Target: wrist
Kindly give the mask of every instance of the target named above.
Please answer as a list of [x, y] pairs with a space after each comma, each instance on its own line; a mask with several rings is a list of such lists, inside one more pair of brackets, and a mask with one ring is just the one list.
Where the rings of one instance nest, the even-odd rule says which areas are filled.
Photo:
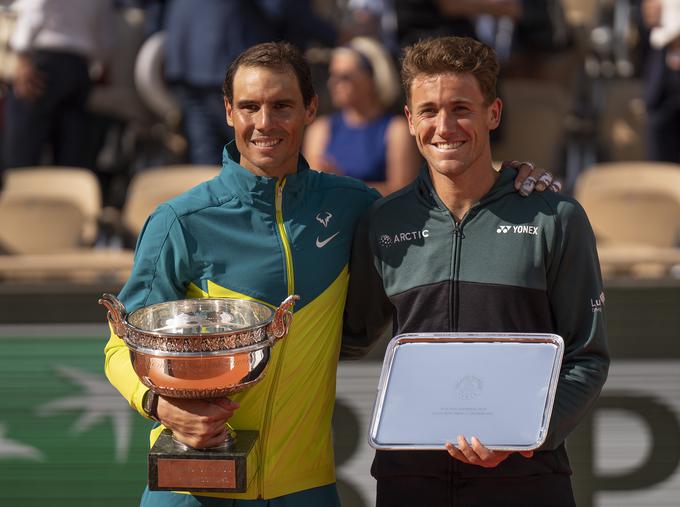
[[159, 395], [151, 390], [148, 390], [145, 394], [142, 401], [142, 407], [147, 416], [155, 421], [160, 422], [157, 411], [158, 407]]

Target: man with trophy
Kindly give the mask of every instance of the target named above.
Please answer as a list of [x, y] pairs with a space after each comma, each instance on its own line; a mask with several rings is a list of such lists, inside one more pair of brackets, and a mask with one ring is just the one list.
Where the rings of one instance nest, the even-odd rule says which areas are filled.
[[[377, 507], [413, 505], [444, 506], [562, 507], [575, 505], [570, 482], [571, 470], [563, 441], [594, 403], [606, 379], [609, 362], [603, 316], [604, 296], [594, 236], [583, 209], [572, 199], [551, 191], [519, 199], [514, 191], [512, 171], [494, 171], [488, 133], [500, 124], [502, 104], [495, 94], [499, 64], [492, 49], [470, 38], [446, 37], [421, 41], [406, 49], [401, 71], [407, 99], [405, 110], [411, 133], [427, 163], [418, 179], [407, 188], [377, 202], [358, 226], [350, 265], [351, 275], [346, 312], [356, 339], [344, 341], [347, 352], [358, 357], [370, 344], [360, 342], [367, 328], [377, 329], [394, 315], [394, 333], [555, 333], [563, 338], [564, 354], [562, 363], [556, 362], [554, 405], [546, 438], [535, 450], [515, 451], [490, 449], [479, 438], [454, 433], [435, 450], [383, 450], [378, 446], [371, 473], [377, 480]], [[482, 394], [484, 380], [470, 375], [454, 403], [474, 408], [459, 417], [481, 424], [495, 407], [468, 401]], [[506, 362], [501, 383], [524, 373]], [[418, 371], [412, 371], [410, 381], [426, 376], [433, 358]], [[503, 402], [520, 394], [501, 387]], [[409, 429], [412, 437], [429, 422], [421, 418], [418, 426]], [[415, 410], [416, 400], [410, 398], [403, 415]], [[439, 385], [421, 390], [422, 398]], [[461, 387], [450, 382], [449, 393]], [[433, 420], [444, 412], [430, 411]]]
[[[304, 128], [314, 120], [318, 101], [312, 86], [310, 70], [299, 51], [287, 43], [264, 43], [244, 51], [228, 69], [223, 87], [227, 121], [235, 130], [235, 141], [225, 147], [221, 174], [159, 207], [149, 218], [138, 241], [132, 274], [117, 298], [107, 295], [100, 301], [108, 307], [112, 333], [106, 348], [106, 375], [137, 412], [158, 422], [150, 434], [154, 447], [150, 455], [150, 485], [144, 492], [141, 505], [318, 506], [339, 506], [335, 480], [331, 427], [337, 362], [339, 356], [353, 232], [361, 214], [380, 196], [357, 180], [311, 171], [300, 153]], [[529, 179], [529, 185], [543, 191], [551, 181], [529, 165], [516, 163], [519, 183]], [[263, 315], [254, 327], [238, 320], [246, 302]], [[275, 344], [268, 330], [282, 314], [283, 330], [270, 333], [279, 339], [290, 325], [288, 335]], [[271, 347], [260, 348], [253, 330], [265, 322], [268, 336], [260, 335]], [[299, 294], [292, 323], [286, 318], [289, 302]], [[225, 379], [228, 374], [244, 373], [225, 387], [216, 385]], [[239, 311], [218, 305], [220, 298], [229, 298]], [[236, 444], [222, 445], [232, 432], [236, 431]], [[227, 355], [235, 350], [248, 352], [248, 356]], [[274, 316], [273, 308], [286, 301]], [[219, 474], [232, 476], [231, 483]], [[237, 320], [246, 327], [232, 326]]]

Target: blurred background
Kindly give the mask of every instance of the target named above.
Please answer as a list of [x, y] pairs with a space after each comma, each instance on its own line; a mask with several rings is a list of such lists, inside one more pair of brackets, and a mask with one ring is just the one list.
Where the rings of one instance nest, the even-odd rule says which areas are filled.
[[[103, 348], [108, 336], [104, 310], [96, 301], [103, 292], [118, 293], [131, 269], [135, 242], [147, 216], [160, 203], [218, 173], [222, 147], [232, 136], [224, 120], [221, 86], [227, 64], [243, 49], [261, 41], [287, 39], [304, 48], [320, 98], [319, 118], [308, 130], [303, 152], [314, 168], [361, 178], [386, 195], [412, 181], [420, 161], [402, 117], [403, 97], [396, 72], [401, 48], [423, 37], [446, 34], [475, 36], [496, 48], [503, 67], [498, 91], [505, 104], [502, 125], [492, 139], [495, 160], [527, 160], [552, 171], [585, 207], [595, 231], [606, 288], [606, 316], [613, 360], [609, 380], [595, 410], [568, 441], [578, 506], [680, 506], [680, 299], [680, 0], [166, 0], [0, 0], [0, 489], [6, 506], [137, 505], [145, 480], [148, 422], [133, 413], [103, 375]], [[375, 489], [369, 471], [372, 455], [366, 438], [384, 343], [365, 361], [340, 364], [335, 419], [336, 457], [343, 506], [372, 506]]]

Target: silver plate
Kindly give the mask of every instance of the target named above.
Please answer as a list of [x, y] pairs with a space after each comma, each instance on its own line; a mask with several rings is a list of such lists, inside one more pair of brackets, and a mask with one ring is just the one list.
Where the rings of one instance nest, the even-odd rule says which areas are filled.
[[391, 340], [385, 356], [369, 431], [369, 442], [372, 447], [382, 450], [442, 450], [446, 442], [456, 443], [457, 434], [469, 439], [474, 435], [488, 448], [496, 450], [530, 450], [538, 448], [546, 439], [564, 348], [563, 338], [553, 334], [484, 333], [421, 333], [399, 335]]

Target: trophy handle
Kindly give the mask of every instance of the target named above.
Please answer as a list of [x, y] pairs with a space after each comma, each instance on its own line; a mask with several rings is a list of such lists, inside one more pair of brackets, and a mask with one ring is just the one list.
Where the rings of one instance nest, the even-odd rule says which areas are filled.
[[290, 295], [283, 301], [275, 313], [271, 323], [267, 327], [267, 334], [269, 337], [272, 344], [277, 340], [283, 338], [287, 333], [293, 317], [292, 306], [293, 308], [295, 302], [301, 298], [297, 295]]
[[106, 292], [98, 301], [98, 303], [103, 305], [108, 309], [107, 316], [108, 321], [110, 322], [114, 331], [119, 337], [124, 338], [126, 335], [126, 328], [125, 319], [127, 315], [127, 312], [122, 302], [115, 296]]

